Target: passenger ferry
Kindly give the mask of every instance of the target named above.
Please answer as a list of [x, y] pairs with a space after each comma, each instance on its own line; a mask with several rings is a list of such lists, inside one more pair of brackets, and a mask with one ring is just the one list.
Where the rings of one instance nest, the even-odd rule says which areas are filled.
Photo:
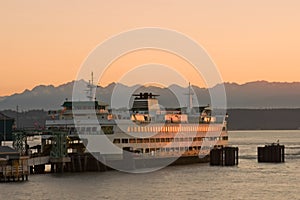
[[[147, 160], [156, 160], [167, 159], [170, 164], [178, 163], [182, 164], [194, 162], [208, 162], [210, 149], [217, 147], [228, 146], [227, 121], [227, 116], [222, 116], [214, 115], [209, 106], [177, 108], [175, 109], [161, 109], [158, 101], [159, 95], [145, 92], [133, 95], [133, 103], [131, 109], [122, 113], [118, 113], [108, 108], [107, 104], [90, 98], [86, 101], [72, 101], [66, 100], [62, 106], [63, 108], [56, 117], [50, 112], [52, 118], [46, 121], [46, 128], [50, 130], [62, 130], [67, 131], [70, 138], [79, 137], [79, 141], [85, 145], [85, 151], [92, 153], [97, 153], [101, 155], [101, 159], [108, 163], [129, 158], [136, 161], [143, 160], [143, 167]], [[79, 149], [68, 149], [68, 152], [75, 152]], [[94, 88], [93, 84], [88, 83], [88, 88]]]

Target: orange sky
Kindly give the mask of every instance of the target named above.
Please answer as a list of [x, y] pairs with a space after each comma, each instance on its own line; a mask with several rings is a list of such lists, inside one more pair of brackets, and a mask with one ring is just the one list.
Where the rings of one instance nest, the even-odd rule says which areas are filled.
[[[28, 89], [40, 84], [51, 84], [58, 85], [75, 79], [80, 66], [89, 53], [100, 43], [111, 36], [130, 29], [141, 27], [158, 27], [176, 30], [194, 39], [205, 48], [218, 67], [224, 81], [242, 83], [255, 80], [282, 81], [292, 82], [299, 81], [300, 67], [299, 49], [300, 45], [300, 2], [296, 0], [279, 1], [269, 0], [261, 1], [257, 0], [247, 1], [234, 0], [220, 1], [209, 1], [193, 0], [189, 1], [175, 0], [157, 0], [147, 1], [141, 0], [123, 1], [119, 0], [105, 1], [94, 0], [82, 1], [70, 0], [66, 1], [50, 0], [39, 1], [27, 0], [1, 0], [0, 5], [0, 64], [1, 68], [0, 83], [0, 96], [8, 95]], [[143, 57], [145, 64], [162, 62], [172, 67], [172, 62], [167, 59], [177, 59], [169, 55], [160, 54], [166, 56], [163, 62], [155, 52], [152, 61], [145, 51], [142, 57], [138, 54], [128, 55], [130, 58], [123, 58], [124, 65], [132, 66], [136, 64], [143, 65]], [[189, 81], [197, 83], [191, 74]], [[115, 67], [115, 72], [119, 72], [118, 67]], [[108, 80], [102, 84], [107, 84]]]

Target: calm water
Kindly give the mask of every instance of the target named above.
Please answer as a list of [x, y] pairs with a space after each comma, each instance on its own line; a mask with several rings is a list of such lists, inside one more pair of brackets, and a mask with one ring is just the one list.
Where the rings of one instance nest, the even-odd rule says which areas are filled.
[[[239, 147], [240, 158], [238, 167], [211, 167], [207, 164], [197, 164], [182, 166], [176, 166], [168, 167], [159, 171], [145, 174], [131, 174], [114, 171], [99, 173], [90, 173], [55, 175], [31, 175], [28, 182], [20, 183], [16, 183], [0, 184], [0, 200], [5, 199], [273, 199], [300, 199], [300, 131], [238, 131], [229, 133], [231, 144]], [[275, 142], [279, 139], [282, 144], [286, 145], [286, 162], [282, 164], [267, 164], [257, 163], [256, 156], [256, 147], [268, 143]]]

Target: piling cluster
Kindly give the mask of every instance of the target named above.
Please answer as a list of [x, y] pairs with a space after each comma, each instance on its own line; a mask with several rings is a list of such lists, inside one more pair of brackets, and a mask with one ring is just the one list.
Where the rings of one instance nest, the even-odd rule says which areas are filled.
[[272, 143], [274, 144], [266, 145], [263, 147], [259, 147], [257, 148], [258, 154], [258, 158], [257, 156], [258, 162], [264, 162], [279, 163], [284, 162], [284, 149], [285, 149], [284, 145], [276, 144]]
[[231, 166], [238, 165], [238, 147], [223, 147], [221, 148], [215, 148], [211, 150], [210, 155], [210, 165], [213, 166]]

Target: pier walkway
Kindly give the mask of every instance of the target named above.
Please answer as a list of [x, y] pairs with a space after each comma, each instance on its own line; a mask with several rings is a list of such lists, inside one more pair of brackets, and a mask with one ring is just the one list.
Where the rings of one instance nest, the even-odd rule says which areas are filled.
[[28, 166], [40, 165], [49, 164], [50, 162], [50, 156], [42, 156], [38, 157], [32, 157], [28, 159]]

